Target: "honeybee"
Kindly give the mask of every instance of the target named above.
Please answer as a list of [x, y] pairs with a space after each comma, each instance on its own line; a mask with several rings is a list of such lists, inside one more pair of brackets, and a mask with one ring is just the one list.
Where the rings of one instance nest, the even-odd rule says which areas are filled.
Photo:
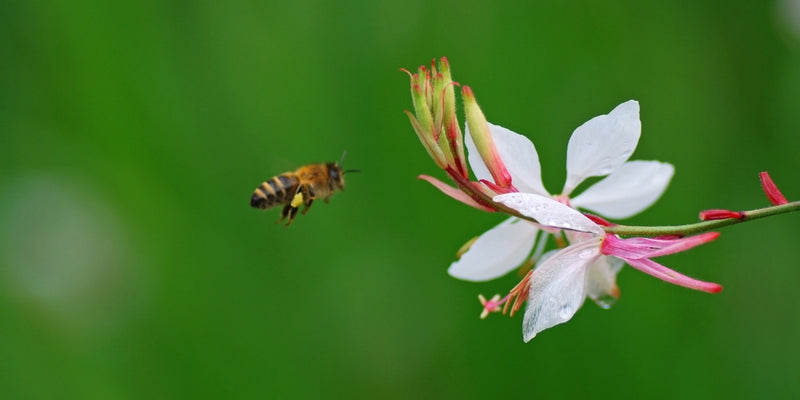
[[335, 192], [344, 190], [344, 173], [349, 172], [358, 172], [358, 170], [351, 170], [343, 171], [339, 164], [335, 162], [326, 162], [305, 165], [292, 172], [285, 172], [266, 181], [256, 188], [251, 198], [250, 204], [252, 208], [267, 209], [279, 205], [284, 205], [281, 213], [281, 217], [276, 223], [288, 218], [287, 227], [292, 223], [301, 205], [305, 205], [302, 214], [306, 214], [311, 206], [315, 199], [321, 198], [327, 203], [329, 199]]

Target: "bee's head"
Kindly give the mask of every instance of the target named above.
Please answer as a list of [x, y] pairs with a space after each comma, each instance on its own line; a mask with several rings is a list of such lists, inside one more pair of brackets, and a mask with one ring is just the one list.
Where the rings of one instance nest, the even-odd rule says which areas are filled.
[[344, 151], [340, 161], [338, 164], [334, 162], [327, 163], [329, 173], [329, 177], [332, 182], [335, 182], [336, 189], [340, 190], [344, 190], [344, 174], [351, 172], [360, 172], [360, 170], [342, 170], [341, 167], [342, 164], [346, 155], [346, 151]]
[[344, 190], [344, 173], [341, 168], [337, 163], [333, 162], [327, 163], [329, 177], [330, 181], [334, 184], [336, 189], [340, 190]]

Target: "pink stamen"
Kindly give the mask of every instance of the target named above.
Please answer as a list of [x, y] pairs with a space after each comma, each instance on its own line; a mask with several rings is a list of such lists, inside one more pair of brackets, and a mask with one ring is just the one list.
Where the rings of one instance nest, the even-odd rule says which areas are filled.
[[637, 237], [625, 239], [622, 239], [615, 235], [606, 235], [601, 246], [601, 252], [606, 255], [611, 255], [628, 260], [633, 259], [653, 258], [685, 251], [716, 239], [720, 236], [718, 232], [709, 232], [698, 235], [675, 239]]
[[720, 235], [716, 231], [679, 239], [645, 238], [639, 237], [627, 239], [622, 239], [614, 235], [606, 235], [601, 246], [601, 253], [621, 258], [633, 267], [643, 272], [670, 283], [685, 287], [710, 293], [716, 293], [722, 290], [721, 286], [715, 283], [700, 281], [681, 274], [651, 260], [651, 258], [681, 252], [716, 239]]
[[641, 259], [637, 260], [625, 260], [629, 265], [645, 273], [670, 283], [689, 288], [710, 293], [717, 293], [722, 290], [722, 286], [716, 283], [700, 281], [681, 274], [649, 259]]

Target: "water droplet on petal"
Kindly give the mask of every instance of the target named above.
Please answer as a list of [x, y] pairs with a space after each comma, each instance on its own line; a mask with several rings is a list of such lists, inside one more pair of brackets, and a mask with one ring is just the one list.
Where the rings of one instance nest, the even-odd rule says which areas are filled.
[[617, 301], [619, 299], [609, 294], [607, 294], [597, 298], [593, 298], [593, 301], [600, 307], [604, 309], [608, 309], [612, 307]]
[[563, 304], [559, 309], [559, 317], [564, 320], [568, 320], [575, 313], [574, 309], [570, 306], [566, 304]]

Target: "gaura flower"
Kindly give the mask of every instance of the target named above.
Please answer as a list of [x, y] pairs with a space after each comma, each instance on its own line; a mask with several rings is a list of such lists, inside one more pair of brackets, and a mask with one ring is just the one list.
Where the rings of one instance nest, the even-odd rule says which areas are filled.
[[[716, 293], [723, 289], [719, 284], [700, 281], [681, 274], [655, 262], [651, 258], [682, 252], [717, 238], [720, 234], [713, 232], [682, 238], [651, 238], [637, 237], [626, 239], [605, 232], [602, 227], [576, 210], [544, 196], [526, 193], [510, 193], [496, 196], [493, 200], [516, 210], [521, 214], [535, 219], [546, 226], [568, 230], [571, 244], [543, 260], [527, 278], [527, 306], [523, 321], [523, 337], [526, 343], [543, 330], [570, 320], [587, 297], [595, 299], [610, 295], [616, 289], [615, 278], [622, 261], [643, 272], [670, 283], [705, 292]], [[501, 302], [494, 298], [492, 302], [485, 302], [484, 306], [491, 306], [491, 311], [497, 311]]]
[[[500, 126], [488, 124], [498, 155], [511, 177], [511, 181], [516, 191], [554, 198], [571, 207], [585, 209], [610, 218], [627, 218], [642, 211], [654, 203], [664, 192], [674, 172], [672, 164], [655, 161], [627, 161], [636, 148], [641, 132], [638, 101], [630, 100], [619, 105], [608, 114], [592, 118], [574, 131], [569, 141], [567, 155], [567, 178], [560, 195], [552, 195], [543, 187], [537, 150], [529, 139]], [[535, 224], [512, 217], [481, 235], [461, 258], [450, 266], [448, 273], [457, 278], [472, 281], [485, 281], [504, 275], [520, 265], [530, 256], [541, 228]], [[491, 186], [493, 177], [476, 147], [468, 124], [465, 139], [470, 167], [478, 180]], [[571, 194], [586, 178], [607, 176], [572, 199]], [[539, 256], [544, 243], [543, 237], [533, 257]], [[506, 193], [515, 191], [495, 188], [498, 193]]]

